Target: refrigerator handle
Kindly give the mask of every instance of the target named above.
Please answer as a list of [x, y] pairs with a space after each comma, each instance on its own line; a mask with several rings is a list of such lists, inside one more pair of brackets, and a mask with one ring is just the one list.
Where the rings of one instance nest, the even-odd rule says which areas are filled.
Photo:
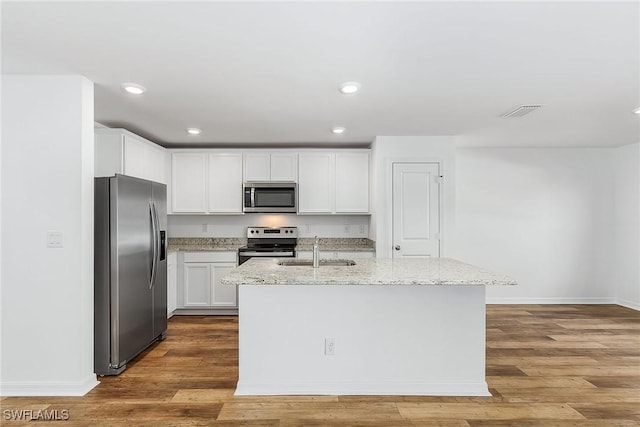
[[157, 275], [158, 266], [160, 262], [161, 252], [161, 233], [160, 229], [159, 218], [155, 202], [152, 202], [154, 215], [155, 225], [154, 239], [156, 246], [155, 252], [154, 273], [154, 281], [153, 285], [155, 285], [155, 278]]
[[152, 289], [155, 278], [156, 269], [157, 247], [157, 239], [156, 216], [155, 207], [152, 201], [149, 205], [151, 225], [152, 243], [151, 271], [150, 276], [149, 285], [149, 289]]

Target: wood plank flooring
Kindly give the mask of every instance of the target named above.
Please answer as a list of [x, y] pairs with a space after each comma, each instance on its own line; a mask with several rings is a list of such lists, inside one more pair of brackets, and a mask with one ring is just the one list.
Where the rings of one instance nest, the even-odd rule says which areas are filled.
[[346, 396], [233, 396], [238, 374], [237, 317], [178, 316], [170, 319], [167, 339], [146, 351], [119, 376], [102, 378], [99, 386], [83, 397], [6, 397], [1, 399], [2, 414], [0, 424], [10, 426], [35, 424], [6, 419], [6, 410], [69, 410], [69, 421], [41, 421], [35, 425], [94, 426], [364, 426], [465, 426], [640, 426], [640, 312], [613, 305], [489, 305], [487, 309], [487, 380], [493, 397]]

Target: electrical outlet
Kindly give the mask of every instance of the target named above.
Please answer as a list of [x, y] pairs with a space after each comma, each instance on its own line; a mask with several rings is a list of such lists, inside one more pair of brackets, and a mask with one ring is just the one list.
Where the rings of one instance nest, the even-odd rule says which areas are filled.
[[364, 226], [365, 225], [361, 224], [359, 226], [359, 233], [360, 235], [364, 235]]
[[62, 232], [52, 231], [48, 231], [46, 234], [46, 247], [51, 248], [62, 248], [63, 246], [63, 234]]
[[336, 355], [335, 354], [335, 339], [333, 338], [325, 338], [325, 355], [330, 356]]
[[344, 233], [348, 235], [350, 231], [350, 226], [348, 225], [344, 225]]
[[204, 223], [206, 224], [202, 224], [202, 232], [206, 232], [205, 233], [208, 231], [208, 224]]

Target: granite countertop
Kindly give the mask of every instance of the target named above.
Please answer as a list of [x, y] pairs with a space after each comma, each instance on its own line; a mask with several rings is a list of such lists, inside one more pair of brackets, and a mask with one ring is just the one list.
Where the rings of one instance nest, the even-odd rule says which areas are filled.
[[[320, 247], [320, 251], [335, 252], [345, 251], [348, 252], [375, 252], [375, 242], [367, 238], [320, 238], [319, 241]], [[296, 251], [307, 251], [311, 252], [313, 250], [314, 238], [299, 238], [297, 242]]]
[[397, 285], [517, 285], [516, 281], [507, 276], [449, 258], [407, 259], [357, 259], [355, 266], [322, 266], [318, 268], [307, 266], [280, 266], [277, 259], [257, 259], [253, 258], [222, 278], [222, 283], [232, 285]]
[[169, 238], [167, 251], [237, 251], [238, 248], [247, 244], [247, 238]]
[[[247, 244], [247, 238], [168, 238], [168, 251], [235, 251], [239, 248]], [[320, 238], [320, 247], [321, 251], [335, 252], [338, 251], [356, 252], [360, 251], [371, 252], [375, 252], [375, 242], [369, 239], [363, 238]], [[313, 248], [314, 238], [299, 238], [296, 248], [297, 251], [312, 251]]]

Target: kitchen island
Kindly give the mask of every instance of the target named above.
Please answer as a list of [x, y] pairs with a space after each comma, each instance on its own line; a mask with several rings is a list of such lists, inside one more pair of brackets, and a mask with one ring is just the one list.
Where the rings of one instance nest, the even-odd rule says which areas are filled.
[[453, 259], [432, 258], [428, 259], [359, 259], [353, 266], [282, 266], [277, 259], [252, 259], [223, 277], [223, 283], [239, 286], [239, 378], [236, 395], [307, 394], [367, 395], [443, 395], [490, 396], [485, 379], [485, 286], [517, 284], [513, 279]]

